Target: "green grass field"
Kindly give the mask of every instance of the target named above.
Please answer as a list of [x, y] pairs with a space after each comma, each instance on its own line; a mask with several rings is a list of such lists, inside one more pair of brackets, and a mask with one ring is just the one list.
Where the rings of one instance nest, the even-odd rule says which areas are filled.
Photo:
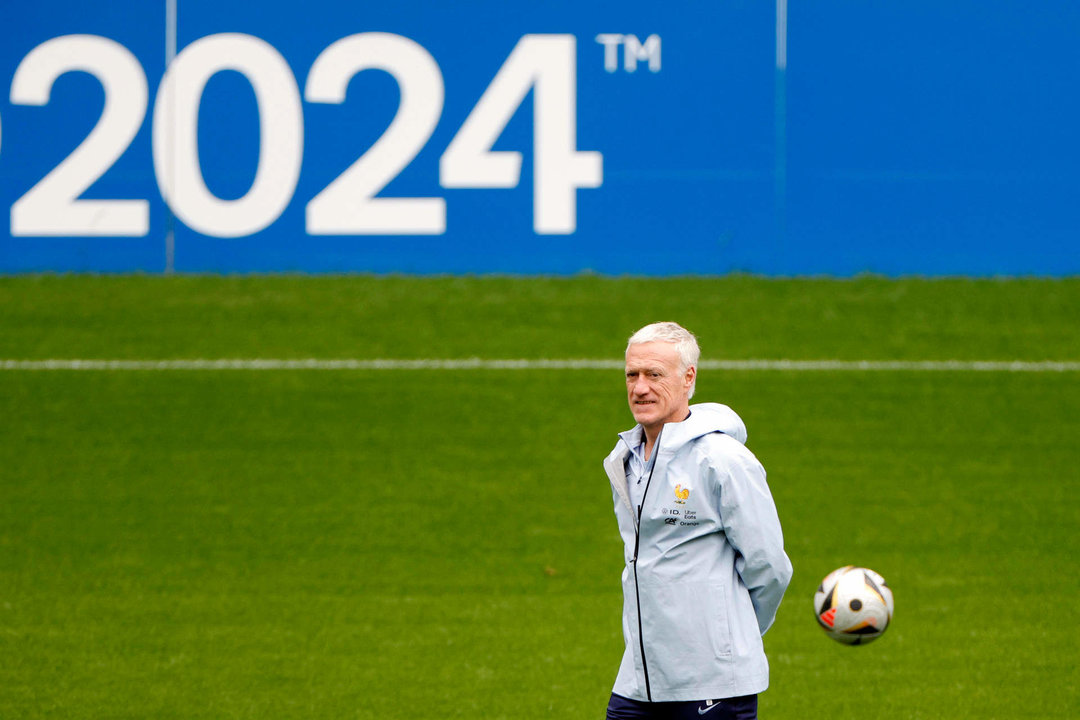
[[[342, 371], [0, 371], [0, 718], [601, 718], [622, 651], [619, 578], [622, 556], [601, 459], [630, 420], [619, 370], [470, 370]], [[1080, 372], [701, 372], [696, 399], [726, 402], [747, 420], [750, 446], [768, 470], [796, 574], [767, 642], [773, 685], [761, 698], [762, 718], [1074, 718], [1080, 715], [1077, 532], [1080, 522]], [[522, 278], [37, 276], [0, 278], [0, 358], [620, 358], [626, 336], [645, 322], [674, 318], [699, 334], [704, 358], [1080, 360], [1080, 280], [845, 280]], [[843, 647], [825, 638], [812, 617], [811, 596], [825, 573], [843, 564], [867, 564], [888, 578], [897, 600], [895, 623], [881, 640], [864, 647]]]

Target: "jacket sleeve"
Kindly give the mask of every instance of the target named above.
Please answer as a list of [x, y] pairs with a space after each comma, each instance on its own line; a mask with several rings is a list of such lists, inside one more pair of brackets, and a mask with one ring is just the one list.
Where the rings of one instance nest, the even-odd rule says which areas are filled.
[[722, 525], [728, 541], [736, 552], [736, 570], [749, 591], [760, 630], [763, 635], [772, 624], [784, 593], [792, 577], [792, 565], [783, 548], [783, 536], [776, 508], [766, 481], [766, 471], [750, 451], [732, 441], [710, 458], [720, 489], [719, 505]]

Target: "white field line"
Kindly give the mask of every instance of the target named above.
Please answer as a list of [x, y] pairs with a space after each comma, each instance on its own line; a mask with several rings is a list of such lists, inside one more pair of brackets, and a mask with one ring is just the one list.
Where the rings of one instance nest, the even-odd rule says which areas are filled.
[[[426, 370], [430, 369], [469, 370], [623, 370], [623, 361], [616, 359], [492, 359], [472, 358], [450, 359], [285, 359], [238, 358], [234, 359], [170, 359], [154, 360], [82, 359], [0, 360], [0, 371], [132, 371], [301, 370]], [[701, 370], [768, 371], [807, 372], [820, 371], [848, 372], [899, 371], [928, 372], [944, 371], [961, 372], [1028, 372], [1043, 373], [1080, 372], [1080, 361], [966, 361], [954, 360], [880, 361], [748, 359], [744, 360], [705, 360], [698, 363]]]

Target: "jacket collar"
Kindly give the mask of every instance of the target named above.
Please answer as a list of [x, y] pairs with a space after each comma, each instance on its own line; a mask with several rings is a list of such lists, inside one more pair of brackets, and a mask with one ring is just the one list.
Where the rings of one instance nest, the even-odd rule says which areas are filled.
[[619, 437], [625, 445], [628, 452], [639, 445], [644, 440], [644, 431], [642, 426], [639, 424], [633, 428], [619, 433]]

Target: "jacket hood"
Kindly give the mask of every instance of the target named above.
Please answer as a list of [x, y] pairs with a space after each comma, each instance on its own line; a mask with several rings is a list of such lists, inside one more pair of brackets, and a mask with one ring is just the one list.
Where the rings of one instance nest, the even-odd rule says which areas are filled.
[[726, 405], [715, 403], [702, 403], [690, 406], [690, 417], [680, 423], [672, 423], [665, 426], [663, 434], [665, 435], [663, 442], [666, 447], [675, 448], [709, 433], [720, 432], [733, 438], [745, 445], [747, 438], [746, 426], [738, 414]]
[[[715, 403], [701, 403], [690, 406], [690, 416], [682, 422], [665, 424], [662, 433], [662, 443], [665, 450], [674, 450], [699, 437], [715, 432], [719, 432], [729, 436], [745, 446], [747, 439], [747, 432], [745, 424], [735, 411], [726, 405]], [[629, 447], [635, 445], [641, 440], [642, 427], [639, 425], [631, 430], [620, 434]]]

